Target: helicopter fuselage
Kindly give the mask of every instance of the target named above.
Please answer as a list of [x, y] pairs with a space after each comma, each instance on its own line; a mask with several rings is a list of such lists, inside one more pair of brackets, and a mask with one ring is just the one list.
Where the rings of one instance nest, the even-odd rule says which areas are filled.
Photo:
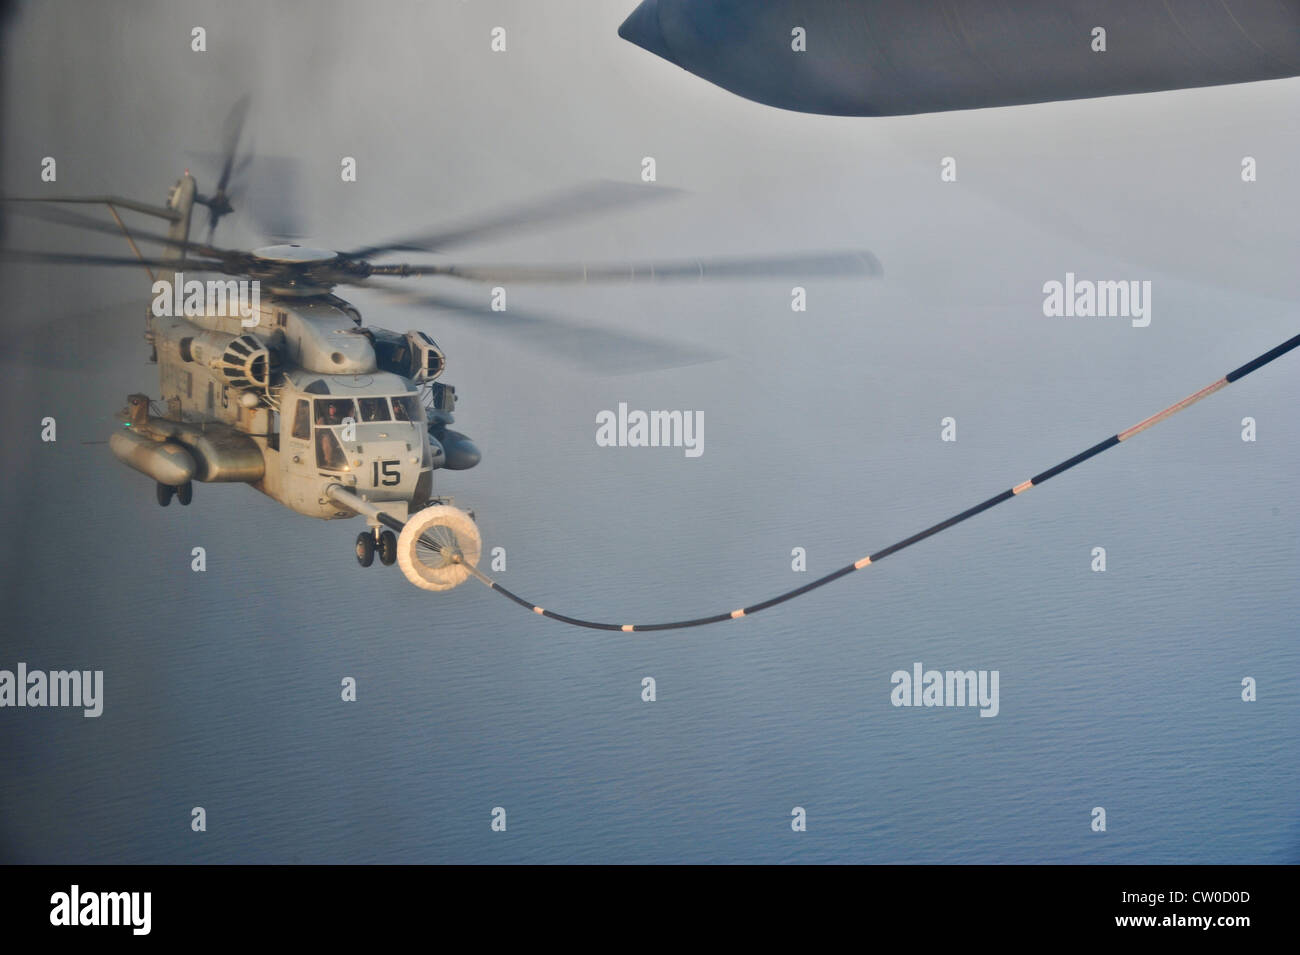
[[[351, 517], [325, 495], [330, 484], [340, 484], [372, 501], [393, 502], [388, 510], [406, 511], [406, 501], [418, 506], [431, 496], [433, 467], [444, 463], [445, 454], [430, 434], [418, 383], [391, 371], [379, 370], [372, 342], [358, 325], [355, 310], [340, 302], [272, 298], [266, 299], [252, 327], [237, 314], [154, 318], [151, 323], [166, 414], [150, 426], [191, 448], [197, 435], [226, 430], [226, 448], [206, 451], [198, 480], [243, 480], [299, 513], [321, 518]], [[262, 460], [261, 476], [252, 481], [247, 459], [254, 448]]]
[[[476, 447], [463, 435], [445, 428], [454, 418], [455, 390], [433, 382], [444, 368], [444, 356], [427, 334], [362, 327], [358, 310], [326, 289], [300, 288], [274, 290], [251, 297], [202, 294], [221, 285], [185, 275], [183, 258], [177, 255], [175, 271], [161, 274], [147, 323], [159, 372], [162, 413], [151, 415], [143, 395], [129, 399], [124, 432], [111, 442], [118, 459], [168, 485], [191, 481], [247, 483], [298, 513], [323, 519], [348, 518], [357, 513], [333, 501], [327, 491], [336, 484], [400, 519], [431, 502], [435, 468], [471, 468], [480, 458]], [[195, 194], [194, 180], [186, 174], [173, 189], [167, 205], [177, 213], [169, 234], [183, 243]], [[264, 250], [275, 262], [309, 262], [327, 253], [287, 246]]]

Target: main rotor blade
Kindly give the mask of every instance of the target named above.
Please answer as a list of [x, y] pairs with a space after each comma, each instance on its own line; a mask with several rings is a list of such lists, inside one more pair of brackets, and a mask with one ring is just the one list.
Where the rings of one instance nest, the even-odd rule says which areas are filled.
[[470, 281], [529, 284], [564, 283], [615, 283], [828, 277], [880, 277], [884, 271], [875, 256], [867, 251], [765, 257], [709, 259], [630, 263], [551, 265], [437, 265], [385, 264], [371, 265], [369, 274], [401, 276], [442, 276]]
[[80, 204], [100, 204], [116, 206], [171, 221], [177, 221], [181, 218], [180, 213], [170, 207], [158, 206], [119, 196], [105, 195], [95, 196], [70, 196], [31, 198], [9, 198], [5, 201], [22, 202], [38, 202]]
[[674, 189], [608, 181], [599, 181], [578, 186], [555, 195], [511, 209], [469, 220], [458, 225], [432, 232], [365, 247], [343, 254], [350, 258], [367, 258], [399, 251], [438, 251], [492, 238], [501, 233], [515, 233], [586, 217], [609, 210], [678, 194]]
[[128, 235], [135, 240], [162, 244], [178, 249], [212, 257], [244, 254], [191, 241], [183, 242], [161, 234], [131, 227], [125, 234], [117, 224], [102, 221], [72, 210], [59, 207], [46, 207], [41, 204], [49, 200], [31, 198], [5, 198], [0, 201], [9, 213], [124, 238]]
[[7, 262], [27, 264], [46, 264], [139, 267], [143, 265], [163, 269], [180, 269], [197, 272], [203, 271], [226, 272], [222, 262], [205, 262], [191, 259], [181, 260], [156, 257], [140, 257], [118, 256], [78, 253], [66, 253], [28, 250], [0, 249], [0, 262]]
[[443, 295], [415, 293], [377, 283], [364, 283], [363, 287], [380, 290], [392, 301], [438, 312], [430, 320], [451, 320], [475, 331], [498, 330], [508, 334], [511, 342], [522, 347], [546, 352], [580, 369], [607, 374], [622, 374], [685, 366], [720, 360], [724, 355], [697, 346], [650, 338], [611, 329], [587, 326], [549, 315], [511, 309], [504, 312], [493, 311], [488, 306]]

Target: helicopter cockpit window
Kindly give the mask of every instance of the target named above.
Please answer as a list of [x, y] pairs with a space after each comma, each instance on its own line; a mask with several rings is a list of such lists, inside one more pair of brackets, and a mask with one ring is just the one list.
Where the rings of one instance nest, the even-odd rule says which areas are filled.
[[327, 428], [318, 428], [316, 436], [316, 455], [318, 468], [325, 470], [346, 470], [347, 464], [345, 455], [335, 433]]
[[299, 399], [297, 405], [293, 422], [292, 437], [306, 440], [310, 435], [310, 421], [309, 402], [304, 399]]
[[393, 412], [395, 420], [418, 422], [424, 420], [424, 412], [417, 395], [410, 394], [392, 397]]
[[354, 421], [358, 420], [353, 400], [334, 397], [314, 399], [316, 425], [334, 426], [342, 424], [345, 418], [350, 418]]
[[381, 397], [376, 398], [357, 398], [360, 412], [360, 421], [369, 422], [390, 421], [388, 399]]

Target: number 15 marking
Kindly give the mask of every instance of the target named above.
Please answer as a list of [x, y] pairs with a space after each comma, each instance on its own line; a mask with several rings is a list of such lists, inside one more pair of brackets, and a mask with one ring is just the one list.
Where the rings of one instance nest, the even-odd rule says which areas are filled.
[[381, 462], [377, 460], [373, 462], [372, 471], [373, 477], [372, 482], [374, 486], [395, 486], [400, 483], [401, 477], [398, 467], [399, 460], [386, 460]]

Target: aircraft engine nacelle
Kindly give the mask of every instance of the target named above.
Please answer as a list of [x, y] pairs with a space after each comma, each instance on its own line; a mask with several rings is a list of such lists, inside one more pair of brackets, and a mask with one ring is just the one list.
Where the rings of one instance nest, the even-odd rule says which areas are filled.
[[180, 354], [183, 360], [204, 364], [220, 373], [232, 386], [242, 389], [248, 388], [265, 389], [274, 379], [279, 370], [280, 362], [279, 352], [255, 335], [247, 334], [236, 336], [210, 330], [198, 336], [184, 338], [180, 342]]
[[273, 380], [279, 369], [279, 353], [254, 335], [246, 334], [232, 340], [223, 352], [219, 369], [225, 378], [235, 387], [265, 389]]
[[419, 331], [408, 331], [405, 336], [411, 350], [413, 374], [411, 379], [419, 383], [432, 382], [441, 375], [446, 365], [445, 355], [428, 335]]
[[446, 365], [445, 355], [431, 337], [421, 331], [409, 331], [403, 335], [377, 327], [370, 327], [363, 330], [373, 345], [379, 370], [395, 373], [418, 384], [432, 382], [441, 375]]

